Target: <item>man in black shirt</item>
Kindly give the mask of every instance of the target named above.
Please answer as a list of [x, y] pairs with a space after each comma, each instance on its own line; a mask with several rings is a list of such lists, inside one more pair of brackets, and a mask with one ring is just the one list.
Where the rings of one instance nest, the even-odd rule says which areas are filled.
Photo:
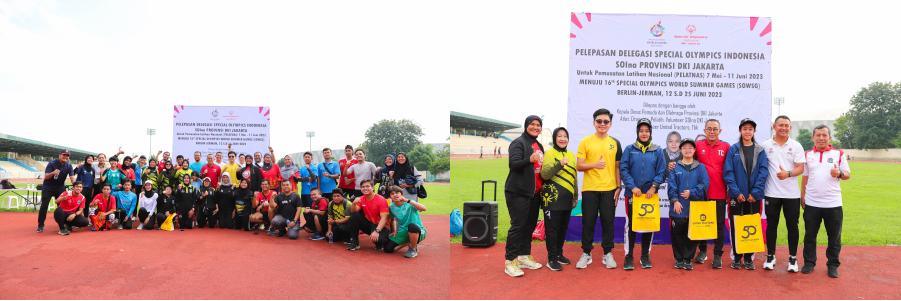
[[43, 181], [42, 188], [41, 205], [38, 217], [38, 226], [37, 233], [43, 232], [44, 222], [46, 218], [48, 207], [52, 198], [58, 198], [65, 190], [66, 175], [73, 184], [76, 180], [73, 167], [69, 162], [70, 152], [67, 150], [62, 150], [59, 156], [59, 159], [51, 161], [46, 167], [45, 174]]
[[277, 213], [272, 219], [271, 226], [278, 231], [277, 237], [281, 237], [287, 234], [290, 239], [297, 239], [300, 230], [299, 223], [302, 207], [302, 202], [300, 196], [296, 193], [292, 191], [292, 186], [290, 181], [283, 181], [281, 184], [282, 193], [279, 193], [275, 198], [274, 202], [270, 202], [270, 208], [275, 209]]

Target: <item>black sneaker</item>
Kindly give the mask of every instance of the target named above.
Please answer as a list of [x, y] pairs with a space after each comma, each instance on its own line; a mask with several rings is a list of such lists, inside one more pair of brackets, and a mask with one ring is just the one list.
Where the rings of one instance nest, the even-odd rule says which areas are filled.
[[350, 239], [348, 239], [344, 241], [345, 246], [346, 245], [350, 245], [352, 244], [352, 240]]
[[282, 237], [286, 235], [287, 233], [287, 231], [278, 231], [276, 235], [276, 237]]
[[805, 274], [809, 274], [813, 272], [815, 266], [807, 265], [806, 264], [802, 267], [801, 272]]
[[61, 230], [57, 233], [64, 236], [69, 235], [70, 231], [67, 229], [65, 228]]
[[42, 228], [44, 228], [43, 226], [39, 226], [37, 229], [37, 233], [41, 233], [45, 230]]
[[360, 246], [355, 242], [351, 242], [350, 246], [346, 249], [352, 251], [360, 249]]
[[676, 259], [674, 267], [677, 269], [684, 269], [684, 266], [682, 260], [680, 260]]
[[746, 260], [745, 260], [744, 264], [747, 270], [754, 270], [756, 268], [752, 260], [748, 259]]
[[763, 269], [766, 270], [773, 270], [775, 266], [775, 256], [773, 255], [767, 255], [767, 257], [765, 262], [763, 265]]
[[683, 269], [686, 270], [693, 270], [693, 262], [692, 264], [691, 260], [684, 260], [683, 263]]
[[721, 269], [722, 267], [722, 256], [720, 255], [714, 255], [712, 266], [713, 269]]
[[837, 270], [837, 267], [831, 266], [827, 266], [828, 271], [827, 273], [829, 277], [834, 278], [838, 278], [839, 276], [839, 274]]
[[652, 266], [651, 262], [649, 258], [649, 255], [642, 255], [640, 259], [640, 263], [642, 267], [642, 268], [646, 269], [647, 268], [651, 268]]
[[694, 261], [697, 263], [704, 263], [707, 259], [708, 258], [706, 252], [699, 252], [697, 256], [695, 257]]
[[634, 261], [633, 257], [629, 256], [624, 259], [623, 269], [626, 270], [633, 270], [634, 268]]
[[560, 263], [556, 260], [549, 260], [546, 266], [553, 271], [558, 271], [562, 270], [562, 267]]
[[739, 260], [733, 260], [730, 266], [731, 268], [736, 269], [741, 269], [741, 261]]
[[564, 255], [559, 255], [557, 258], [557, 262], [563, 265], [567, 265], [571, 264], [571, 261], [563, 256]]

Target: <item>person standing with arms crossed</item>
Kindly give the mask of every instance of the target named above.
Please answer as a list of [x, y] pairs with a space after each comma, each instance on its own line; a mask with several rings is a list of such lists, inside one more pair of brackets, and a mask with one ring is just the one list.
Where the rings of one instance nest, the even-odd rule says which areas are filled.
[[[727, 202], [726, 186], [724, 178], [724, 166], [726, 159], [726, 155], [729, 150], [730, 145], [720, 140], [719, 137], [722, 132], [722, 128], [719, 121], [715, 119], [708, 119], [705, 123], [706, 140], [696, 141], [696, 148], [695, 156], [700, 163], [706, 168], [710, 183], [707, 193], [710, 201], [716, 202], [716, 211], [717, 237], [714, 241], [714, 247], [713, 252], [714, 256], [711, 267], [715, 269], [722, 269], [722, 259], [725, 235], [725, 221]], [[694, 260], [697, 263], [704, 263], [708, 257], [707, 252], [708, 243], [706, 239], [698, 242], [698, 253]], [[675, 162], [670, 163], [669, 169], [672, 170]]]
[[799, 237], [800, 197], [800, 189], [797, 183], [797, 176], [803, 173], [805, 160], [803, 146], [798, 142], [788, 137], [791, 130], [790, 120], [787, 116], [781, 115], [776, 118], [773, 125], [776, 135], [762, 144], [764, 149], [767, 153], [768, 168], [770, 175], [767, 179], [765, 191], [765, 209], [767, 224], [766, 234], [767, 258], [763, 266], [763, 270], [774, 270], [776, 261], [775, 256], [778, 228], [780, 217], [784, 212], [789, 252], [788, 271], [796, 274], [799, 270], [796, 257]]
[[842, 199], [840, 181], [850, 179], [851, 173], [847, 160], [843, 160], [844, 155], [843, 151], [833, 148], [829, 143], [832, 137], [829, 128], [822, 124], [815, 127], [812, 139], [815, 144], [815, 148], [805, 153], [805, 168], [803, 173], [801, 191], [801, 206], [804, 210], [805, 230], [804, 247], [803, 252], [805, 263], [801, 270], [805, 275], [813, 272], [817, 260], [816, 249], [816, 242], [820, 224], [824, 224], [828, 238], [826, 251], [828, 276], [834, 278], [838, 278], [839, 256], [841, 248], [841, 237], [843, 218]]
[[602, 246], [604, 253], [602, 262], [609, 269], [617, 268], [611, 252], [613, 246], [614, 224], [615, 212], [618, 201], [618, 197], [622, 188], [620, 176], [620, 162], [622, 155], [622, 147], [620, 141], [608, 135], [612, 122], [613, 115], [609, 110], [602, 108], [593, 113], [593, 123], [596, 133], [582, 139], [579, 145], [577, 153], [577, 170], [584, 172], [582, 192], [582, 245], [583, 253], [575, 266], [579, 269], [584, 269], [592, 262], [591, 251], [593, 247], [595, 228], [599, 214], [602, 228]]
[[508, 166], [510, 170], [506, 179], [504, 192], [510, 219], [510, 227], [508, 232], [505, 256], [505, 273], [516, 278], [525, 274], [520, 268], [539, 269], [543, 266], [536, 262], [531, 255], [531, 234], [536, 227], [541, 201], [540, 189], [543, 183], [540, 173], [543, 161], [544, 151], [543, 145], [536, 140], [542, 129], [542, 121], [538, 116], [529, 115], [524, 122], [525, 130], [522, 135], [510, 143], [510, 156], [508, 162]]
[[42, 186], [41, 205], [38, 217], [38, 224], [37, 233], [43, 232], [48, 208], [52, 198], [58, 198], [65, 190], [65, 182], [67, 175], [70, 182], [74, 183], [76, 179], [73, 166], [69, 162], [70, 152], [67, 150], [62, 150], [58, 159], [51, 161], [46, 167]]

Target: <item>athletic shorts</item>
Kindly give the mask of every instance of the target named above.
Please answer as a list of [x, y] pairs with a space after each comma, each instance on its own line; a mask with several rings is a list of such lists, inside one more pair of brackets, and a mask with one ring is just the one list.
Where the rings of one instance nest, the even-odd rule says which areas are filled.
[[[409, 232], [407, 231], [400, 231], [394, 236], [389, 236], [389, 239], [400, 245], [411, 242], [410, 241], [409, 236]], [[426, 233], [424, 230], [423, 233], [420, 233], [419, 242], [422, 242], [426, 237]]]

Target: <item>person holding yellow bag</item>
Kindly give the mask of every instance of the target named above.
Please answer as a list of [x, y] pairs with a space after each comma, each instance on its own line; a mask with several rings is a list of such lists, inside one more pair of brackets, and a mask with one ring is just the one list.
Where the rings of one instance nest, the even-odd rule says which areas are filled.
[[[660, 184], [664, 182], [667, 164], [663, 149], [657, 145], [651, 142], [652, 127], [650, 119], [642, 118], [637, 122], [637, 141], [624, 149], [620, 167], [621, 178], [625, 188], [624, 192], [626, 216], [625, 235], [626, 240], [624, 244], [625, 254], [623, 269], [628, 270], [634, 269], [633, 251], [637, 234], [633, 230], [632, 223], [633, 218], [632, 201], [634, 195], [644, 195], [649, 198], [656, 194]], [[649, 256], [654, 232], [647, 232], [641, 234], [642, 242], [642, 251], [640, 261], [642, 268], [648, 268], [652, 267]]]
[[669, 212], [670, 224], [670, 233], [676, 269], [694, 270], [692, 261], [698, 241], [689, 240], [689, 228], [690, 206], [691, 201], [704, 200], [706, 189], [711, 183], [705, 166], [694, 159], [696, 144], [691, 138], [685, 138], [680, 143], [682, 158], [670, 172], [668, 179], [667, 193], [671, 204]]
[[546, 233], [546, 246], [548, 254], [547, 268], [556, 271], [562, 270], [561, 264], [568, 264], [572, 262], [563, 256], [562, 249], [570, 220], [571, 210], [578, 205], [578, 183], [575, 154], [567, 149], [569, 135], [567, 129], [559, 127], [552, 132], [554, 139], [553, 148], [545, 153], [541, 169], [541, 176], [544, 181], [540, 193], [542, 201]]
[[726, 160], [724, 164], [724, 179], [728, 189], [729, 203], [728, 212], [731, 236], [733, 261], [731, 265], [732, 269], [740, 269], [742, 264], [741, 260], [744, 256], [744, 265], [747, 270], [754, 270], [753, 253], [737, 254], [737, 232], [735, 226], [735, 215], [760, 214], [762, 205], [758, 200], [764, 199], [765, 188], [768, 175], [768, 167], [767, 154], [762, 146], [755, 141], [754, 136], [756, 132], [756, 123], [748, 117], [740, 122], [739, 129], [741, 141], [732, 145], [727, 153]]

